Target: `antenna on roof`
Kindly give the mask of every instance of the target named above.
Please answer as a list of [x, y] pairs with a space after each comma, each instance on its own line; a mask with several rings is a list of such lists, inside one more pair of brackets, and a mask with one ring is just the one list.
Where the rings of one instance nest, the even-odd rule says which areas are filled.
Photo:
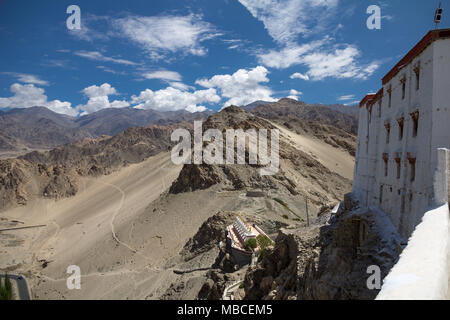
[[442, 3], [440, 1], [438, 9], [436, 10], [434, 22], [435, 22], [435, 29], [437, 29], [439, 23], [441, 22], [442, 18], [443, 10], [441, 6]]

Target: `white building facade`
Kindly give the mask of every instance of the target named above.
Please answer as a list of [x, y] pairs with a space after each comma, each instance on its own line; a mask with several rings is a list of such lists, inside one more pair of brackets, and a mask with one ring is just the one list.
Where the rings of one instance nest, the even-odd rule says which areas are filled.
[[409, 237], [430, 207], [441, 205], [448, 201], [447, 171], [448, 161], [448, 152], [438, 149], [443, 148], [450, 149], [450, 29], [430, 31], [382, 80], [383, 88], [376, 94], [367, 95], [360, 103], [358, 142], [353, 187], [353, 194], [359, 198], [361, 205], [367, 207], [374, 206], [379, 208], [387, 214], [402, 236]]

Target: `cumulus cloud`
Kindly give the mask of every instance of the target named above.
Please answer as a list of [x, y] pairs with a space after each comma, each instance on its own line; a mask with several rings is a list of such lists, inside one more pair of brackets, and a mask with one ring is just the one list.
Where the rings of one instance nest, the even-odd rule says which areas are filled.
[[8, 75], [13, 77], [17, 79], [19, 82], [38, 85], [45, 86], [49, 85], [48, 81], [40, 79], [38, 76], [30, 74], [19, 73], [15, 72], [2, 72], [2, 74]]
[[192, 112], [203, 111], [207, 109], [200, 104], [209, 103], [218, 103], [221, 99], [217, 94], [216, 89], [200, 90], [192, 92], [183, 91], [172, 87], [168, 87], [157, 91], [152, 91], [150, 88], [143, 91], [137, 96], [132, 96], [131, 102], [137, 109], [151, 109], [161, 111], [169, 111], [186, 110]]
[[114, 25], [121, 35], [136, 43], [146, 50], [152, 59], [157, 60], [164, 58], [169, 53], [181, 52], [184, 54], [190, 54], [196, 56], [203, 56], [207, 53], [207, 49], [202, 46], [202, 42], [213, 38], [219, 35], [214, 29], [212, 25], [202, 20], [200, 15], [191, 14], [186, 16], [175, 16], [171, 15], [161, 16], [130, 16], [113, 21]]
[[263, 23], [269, 34], [278, 44], [287, 44], [295, 42], [299, 35], [305, 35], [310, 33], [317, 28], [322, 28], [326, 23], [330, 14], [332, 14], [333, 10], [338, 4], [338, 0], [238, 0], [242, 5], [246, 7], [253, 17], [259, 20]]
[[303, 93], [294, 89], [291, 89], [290, 92], [290, 96], [287, 97], [294, 100], [299, 100], [299, 96], [303, 94]]
[[15, 83], [11, 85], [10, 90], [14, 95], [12, 97], [4, 98], [0, 98], [0, 108], [27, 108], [37, 106], [43, 106], [55, 112], [70, 115], [76, 117], [77, 113], [72, 107], [70, 102], [63, 102], [59, 100], [48, 101], [46, 94], [44, 89], [36, 87], [32, 84], [27, 84], [23, 85], [21, 84]]
[[81, 57], [96, 61], [110, 62], [118, 64], [127, 65], [136, 65], [136, 63], [125, 59], [115, 58], [105, 56], [101, 53], [97, 51], [75, 51], [74, 54]]
[[245, 69], [241, 69], [235, 72], [234, 74], [216, 75], [209, 79], [199, 79], [195, 83], [206, 88], [216, 88], [220, 91], [222, 96], [229, 99], [229, 100], [225, 102], [224, 107], [232, 105], [246, 105], [257, 100], [270, 101], [276, 101], [271, 96], [273, 91], [269, 88], [260, 84], [269, 82], [268, 75], [268, 70], [261, 65], [250, 70]]
[[88, 98], [88, 102], [86, 104], [78, 105], [76, 108], [77, 111], [81, 112], [81, 115], [84, 115], [102, 110], [108, 108], [122, 108], [130, 106], [129, 102], [122, 100], [116, 100], [112, 102], [109, 101], [109, 95], [117, 95], [117, 90], [107, 83], [105, 83], [100, 86], [93, 85], [82, 90], [82, 93]]

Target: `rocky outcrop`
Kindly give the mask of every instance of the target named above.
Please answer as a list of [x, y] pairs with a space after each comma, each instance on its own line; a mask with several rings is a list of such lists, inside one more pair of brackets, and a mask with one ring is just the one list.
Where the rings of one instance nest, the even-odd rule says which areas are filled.
[[355, 299], [374, 299], [379, 291], [375, 290], [369, 290], [366, 283], [368, 277], [367, 268], [374, 265], [381, 268], [381, 278], [385, 277], [397, 260], [401, 250], [401, 239], [396, 233], [394, 228], [389, 228], [390, 223], [388, 218], [379, 212], [372, 212], [354, 207], [341, 210], [335, 215], [328, 214], [327, 224], [316, 224], [308, 228], [289, 230], [282, 229], [277, 237], [275, 247], [266, 251], [260, 264], [247, 273], [245, 279], [245, 299], [270, 299], [277, 300], [288, 299], [313, 300], [336, 299], [342, 300]]
[[235, 217], [235, 213], [227, 212], [219, 212], [211, 217], [201, 225], [198, 231], [185, 245], [180, 254], [183, 256], [186, 261], [198, 255], [210, 250], [214, 247], [218, 247], [219, 243], [221, 242], [225, 243], [226, 239], [226, 228], [233, 223]]

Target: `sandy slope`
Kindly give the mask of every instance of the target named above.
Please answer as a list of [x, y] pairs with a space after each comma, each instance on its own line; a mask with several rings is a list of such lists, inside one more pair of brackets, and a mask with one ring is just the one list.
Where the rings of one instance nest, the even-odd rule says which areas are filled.
[[[56, 282], [62, 284], [60, 291], [64, 291], [67, 266], [74, 264], [79, 265], [86, 279], [107, 273], [109, 277], [118, 277], [131, 271], [123, 268], [124, 263], [134, 265], [132, 272], [138, 274], [140, 268], [151, 268], [151, 259], [135, 252], [139, 251], [128, 243], [132, 236], [132, 231], [127, 234], [120, 234], [120, 230], [138, 215], [142, 213], [147, 206], [169, 187], [173, 179], [177, 177], [180, 167], [174, 166], [170, 160], [170, 155], [165, 153], [154, 157], [142, 163], [130, 166], [114, 174], [96, 179], [85, 179], [83, 190], [77, 196], [59, 201], [39, 200], [28, 206], [11, 210], [2, 215], [3, 219], [23, 221], [25, 225], [47, 224], [46, 228], [6, 232], [1, 235], [2, 258], [0, 262], [0, 269], [19, 265], [19, 270], [30, 270], [35, 276], [31, 279], [35, 286], [39, 283], [39, 278], [54, 282], [50, 279], [64, 279]], [[41, 268], [42, 260], [51, 261], [45, 269]], [[34, 293], [40, 295], [40, 290], [35, 288]], [[15, 243], [21, 246], [7, 246]], [[100, 291], [107, 291], [107, 287]]]
[[[160, 154], [140, 164], [130, 166], [114, 174], [96, 179], [86, 179], [84, 188], [74, 197], [55, 202], [40, 200], [28, 206], [11, 210], [2, 215], [1, 227], [11, 225], [13, 220], [23, 221], [25, 225], [47, 224], [45, 228], [0, 232], [0, 270], [10, 270], [16, 273], [25, 273], [31, 285], [33, 299], [159, 299], [171, 284], [181, 277], [174, 274], [173, 269], [181, 267], [178, 254], [189, 239], [196, 233], [203, 222], [220, 210], [252, 212], [255, 206], [267, 212], [267, 200], [248, 199], [239, 192], [218, 192], [214, 189], [176, 195], [164, 193], [178, 174], [180, 168], [173, 165], [168, 154]], [[81, 269], [82, 279], [81, 290], [68, 290], [66, 284], [66, 270], [69, 265], [78, 265]], [[201, 280], [192, 282], [192, 289], [186, 291], [183, 297], [193, 299], [202, 285]], [[274, 219], [284, 220], [280, 213], [270, 213]], [[44, 261], [49, 263], [43, 268]], [[269, 205], [276, 205], [272, 200]]]
[[[83, 179], [83, 186], [75, 197], [58, 201], [38, 200], [24, 207], [16, 208], [3, 213], [0, 218], [0, 228], [14, 226], [46, 224], [44, 228], [0, 232], [0, 270], [9, 270], [18, 273], [25, 273], [32, 287], [33, 299], [159, 299], [172, 283], [180, 278], [172, 270], [180, 266], [178, 254], [185, 244], [197, 231], [204, 221], [221, 210], [246, 213], [254, 217], [253, 221], [266, 220], [292, 223], [292, 216], [288, 222], [282, 215], [290, 214], [271, 198], [280, 197], [299, 213], [304, 206], [303, 197], [282, 198], [286, 195], [275, 194], [263, 199], [250, 199], [240, 192], [217, 192], [214, 187], [208, 190], [174, 195], [165, 193], [182, 168], [172, 164], [169, 153], [162, 153], [139, 164], [132, 165], [108, 176]], [[351, 180], [353, 172], [353, 159], [349, 155], [315, 139], [298, 135], [280, 127], [282, 134], [289, 138], [296, 147], [312, 155], [325, 166]], [[82, 290], [68, 290], [66, 284], [66, 270], [69, 265], [79, 265], [82, 275]], [[194, 298], [202, 281], [192, 281], [192, 290], [186, 290], [185, 298]]]
[[344, 177], [352, 181], [354, 172], [354, 158], [346, 152], [340, 150], [333, 147], [326, 143], [314, 138], [297, 134], [273, 122], [270, 122], [280, 130], [281, 135], [288, 139], [296, 148], [313, 156], [319, 162], [330, 170], [337, 173], [343, 177]]

